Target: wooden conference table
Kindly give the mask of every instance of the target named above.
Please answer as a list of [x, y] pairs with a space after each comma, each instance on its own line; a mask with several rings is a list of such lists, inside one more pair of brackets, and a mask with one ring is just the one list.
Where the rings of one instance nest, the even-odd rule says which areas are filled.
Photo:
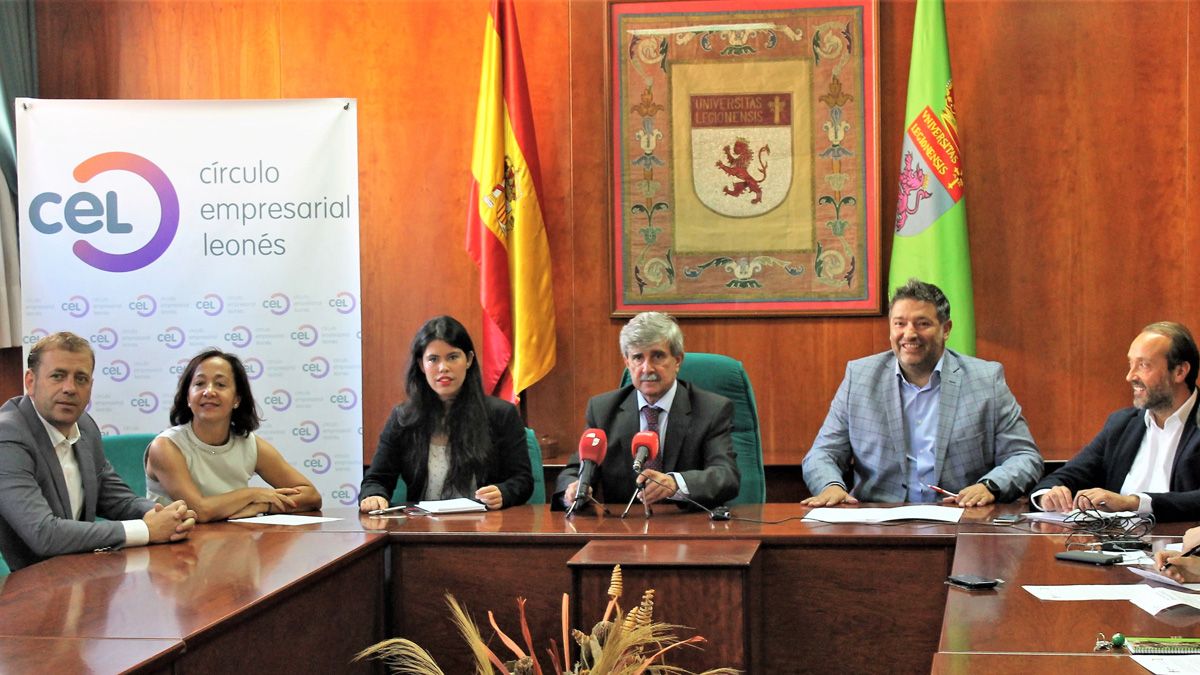
[[[464, 604], [486, 636], [491, 634], [486, 612], [493, 611], [501, 628], [522, 643], [515, 598], [526, 597], [525, 611], [536, 649], [542, 654], [552, 637], [561, 646], [562, 594], [571, 593], [571, 625], [586, 630], [601, 616], [610, 563], [621, 560], [626, 576], [622, 608], [633, 608], [645, 587], [656, 588], [656, 620], [694, 627], [709, 640], [704, 651], [683, 652], [671, 662], [695, 669], [730, 665], [752, 673], [831, 672], [928, 672], [939, 649], [937, 667], [956, 671], [958, 662], [979, 663], [995, 645], [979, 636], [1019, 629], [1048, 640], [1051, 636], [1028, 623], [1041, 606], [1052, 604], [1068, 618], [1071, 603], [1043, 603], [986, 618], [996, 608], [978, 608], [943, 583], [952, 568], [1010, 578], [1009, 594], [1021, 576], [1056, 575], [1056, 567], [1031, 573], [1062, 546], [1061, 528], [1045, 525], [991, 526], [992, 516], [1021, 509], [1011, 505], [967, 510], [960, 524], [830, 525], [797, 520], [809, 509], [791, 503], [734, 507], [736, 517], [771, 522], [711, 521], [704, 515], [659, 507], [652, 518], [579, 515], [569, 520], [541, 505], [481, 514], [386, 519], [362, 516], [349, 507], [324, 510], [339, 521], [294, 527], [223, 523], [200, 526], [188, 541], [171, 545], [59, 557], [0, 579], [0, 672], [19, 671], [29, 662], [67, 672], [295, 672], [371, 671], [375, 664], [348, 664], [354, 653], [383, 637], [406, 636], [429, 650], [446, 672], [468, 672], [465, 651], [442, 597], [449, 590]], [[1098, 630], [1150, 630], [1112, 617]], [[1080, 633], [1089, 650], [1097, 631], [1088, 625]], [[982, 564], [991, 556], [1017, 570]], [[507, 658], [505, 647], [493, 639], [492, 649]], [[1069, 567], [1061, 574], [1092, 572]]]
[[[1153, 616], [1126, 601], [1040, 601], [1022, 587], [1028, 585], [1096, 584], [1136, 584], [1142, 580], [1123, 566], [1098, 566], [1056, 560], [1054, 554], [1067, 548], [1065, 536], [1025, 537], [998, 537], [966, 533], [959, 537], [953, 570], [955, 574], [967, 573], [1004, 579], [1005, 583], [991, 591], [949, 590], [934, 673], [965, 673], [1046, 672], [1060, 664], [1090, 672], [1147, 672], [1122, 653], [1093, 652], [1098, 633], [1159, 637], [1179, 636], [1200, 638], [1200, 612], [1189, 608], [1172, 608]], [[1155, 548], [1178, 540], [1174, 537], [1153, 537]], [[1180, 526], [1172, 525], [1163, 530], [1178, 530]]]

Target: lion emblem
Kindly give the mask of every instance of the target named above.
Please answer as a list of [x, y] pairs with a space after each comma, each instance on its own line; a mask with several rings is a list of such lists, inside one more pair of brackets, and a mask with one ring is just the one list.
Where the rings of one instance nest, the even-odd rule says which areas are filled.
[[757, 179], [750, 174], [752, 161], [756, 158], [745, 138], [737, 138], [733, 146], [732, 153], [729, 145], [724, 146], [725, 163], [718, 159], [715, 166], [735, 180], [732, 186], [723, 187], [723, 193], [735, 198], [740, 197], [743, 193], [748, 191], [754, 195], [751, 204], [758, 204], [762, 199], [762, 186], [767, 176], [767, 164], [763, 157], [770, 154], [769, 146], [765, 145], [758, 150], [757, 155], [758, 165], [757, 169], [762, 174]]

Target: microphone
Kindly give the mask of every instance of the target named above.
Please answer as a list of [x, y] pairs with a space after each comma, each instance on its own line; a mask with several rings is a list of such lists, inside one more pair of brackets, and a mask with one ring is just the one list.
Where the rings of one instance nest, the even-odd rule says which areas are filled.
[[641, 474], [647, 461], [651, 461], [656, 458], [659, 452], [659, 438], [657, 433], [652, 431], [641, 431], [634, 435], [631, 445], [631, 451], [634, 457], [633, 466], [633, 470], [635, 474]]
[[605, 431], [601, 429], [591, 428], [585, 431], [579, 441], [578, 453], [581, 461], [577, 489], [574, 503], [570, 510], [573, 512], [587, 502], [589, 495], [589, 489], [594, 479], [597, 466], [602, 462], [607, 451], [607, 439]]

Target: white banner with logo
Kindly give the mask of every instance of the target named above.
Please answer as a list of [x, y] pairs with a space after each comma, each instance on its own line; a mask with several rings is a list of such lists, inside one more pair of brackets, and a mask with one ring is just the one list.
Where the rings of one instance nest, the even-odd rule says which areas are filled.
[[290, 463], [313, 480], [328, 506], [355, 504], [362, 470], [361, 359], [357, 113], [354, 100], [190, 101], [101, 101], [18, 99], [16, 106], [24, 349], [48, 333], [67, 329], [90, 340], [97, 356], [91, 413], [105, 434], [156, 433], [169, 426], [169, 414], [180, 373], [191, 357], [210, 346], [239, 355], [245, 362], [264, 422], [258, 433], [279, 448]]

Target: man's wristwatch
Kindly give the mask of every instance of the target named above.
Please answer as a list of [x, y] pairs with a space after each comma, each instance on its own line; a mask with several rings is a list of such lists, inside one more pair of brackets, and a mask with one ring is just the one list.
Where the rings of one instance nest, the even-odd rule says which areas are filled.
[[983, 478], [977, 482], [982, 485], [995, 497], [1000, 494], [1000, 488], [995, 482], [988, 478]]

